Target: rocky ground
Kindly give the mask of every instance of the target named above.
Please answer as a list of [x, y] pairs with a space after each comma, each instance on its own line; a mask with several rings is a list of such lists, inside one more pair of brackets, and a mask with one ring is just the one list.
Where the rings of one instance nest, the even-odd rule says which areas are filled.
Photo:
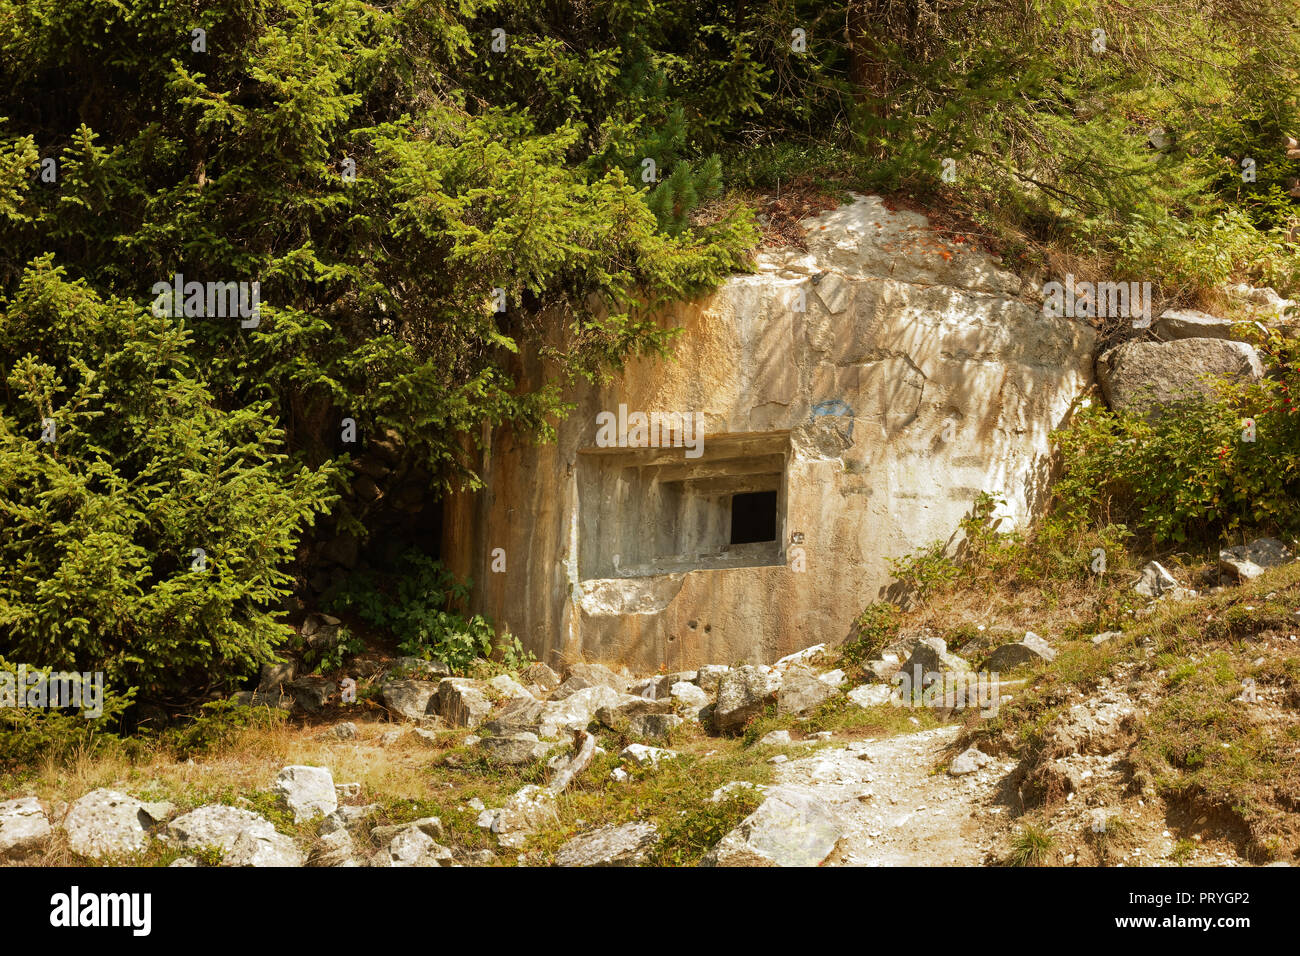
[[576, 663], [560, 674], [541, 664], [488, 677], [450, 676], [435, 662], [399, 658], [374, 668], [351, 703], [324, 677], [297, 678], [289, 666], [268, 667], [244, 714], [298, 714], [198, 758], [173, 754], [88, 761], [6, 781], [0, 802], [0, 862], [22, 865], [73, 863], [192, 866], [705, 865], [712, 866], [1211, 865], [1289, 862], [1298, 844], [1290, 806], [1297, 778], [1296, 666], [1300, 567], [1282, 543], [1265, 541], [1223, 552], [1221, 568], [1239, 582], [1202, 595], [1153, 561], [1131, 588], [1145, 602], [1129, 629], [1067, 640], [1024, 635], [963, 644], [959, 654], [928, 630], [904, 632], [863, 661], [819, 645], [770, 665], [715, 666], [636, 678], [596, 664]]

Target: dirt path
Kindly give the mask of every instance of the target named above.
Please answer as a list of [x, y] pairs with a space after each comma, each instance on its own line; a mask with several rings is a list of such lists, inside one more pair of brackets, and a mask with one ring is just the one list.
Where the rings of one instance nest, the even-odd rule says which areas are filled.
[[838, 811], [850, 825], [849, 833], [825, 865], [846, 866], [973, 866], [987, 864], [995, 833], [1010, 811], [997, 800], [1001, 783], [1016, 765], [1012, 760], [993, 761], [977, 772], [957, 777], [948, 774], [958, 727], [944, 728], [824, 749], [779, 766], [778, 781], [812, 788]]

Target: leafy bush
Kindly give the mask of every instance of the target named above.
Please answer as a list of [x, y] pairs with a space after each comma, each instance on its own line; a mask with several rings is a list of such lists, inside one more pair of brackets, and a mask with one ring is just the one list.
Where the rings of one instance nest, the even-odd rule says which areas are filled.
[[[17, 700], [0, 707], [0, 769], [21, 774], [34, 769], [37, 762], [44, 760], [62, 761], [73, 755], [89, 755], [104, 747], [115, 746], [120, 740], [114, 730], [124, 712], [134, 700], [134, 690], [118, 693], [104, 685], [99, 717], [90, 717], [69, 709], [16, 706]], [[17, 663], [10, 663], [0, 656], [0, 674], [8, 674], [16, 686], [19, 676], [30, 678], [39, 672], [48, 676], [50, 669], [30, 667], [20, 675]]]
[[495, 657], [512, 669], [525, 664], [528, 657], [515, 637], [507, 633], [497, 637], [494, 626], [479, 614], [466, 618], [456, 609], [463, 606], [469, 595], [470, 582], [461, 583], [436, 560], [417, 551], [410, 551], [402, 558], [403, 569], [394, 575], [366, 574], [356, 576], [335, 601], [335, 608], [351, 608], [365, 621], [392, 634], [404, 654], [442, 662], [455, 671], [464, 671], [475, 659]]
[[898, 636], [899, 622], [899, 609], [889, 602], [877, 601], [868, 605], [854, 622], [853, 629], [848, 639], [839, 648], [841, 659], [850, 665], [858, 665], [872, 659]]
[[212, 686], [228, 688], [274, 656], [273, 648], [292, 632], [276, 618], [293, 581], [283, 566], [291, 559], [300, 531], [330, 501], [325, 485], [331, 470], [288, 467], [281, 433], [264, 402], [222, 411], [189, 353], [192, 334], [181, 320], [155, 317], [135, 302], [98, 296], [82, 281], [71, 282], [46, 256], [28, 268], [12, 298], [0, 299], [0, 373], [7, 386], [0, 396], [0, 645], [10, 657], [62, 670], [103, 671], [112, 686], [140, 688], [143, 698], [181, 695]]
[[[1300, 407], [1292, 396], [1300, 395], [1300, 343], [1273, 334], [1263, 346], [1273, 374], [1257, 383], [1224, 385], [1216, 397], [1175, 402], [1151, 418], [1114, 413], [1101, 406], [1084, 408], [1058, 437], [1064, 457], [1064, 471], [1054, 490], [1053, 511], [1081, 522], [1123, 518], [1158, 541], [1218, 541], [1226, 532], [1252, 528], [1293, 533], [1300, 525], [1295, 502], [1300, 494]], [[1252, 421], [1254, 440], [1248, 440]]]

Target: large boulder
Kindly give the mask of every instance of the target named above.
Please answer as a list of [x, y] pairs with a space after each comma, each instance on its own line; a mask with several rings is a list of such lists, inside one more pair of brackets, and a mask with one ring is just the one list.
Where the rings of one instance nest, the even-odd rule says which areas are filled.
[[254, 812], [224, 805], [213, 804], [200, 807], [172, 821], [164, 830], [164, 838], [185, 850], [216, 848], [222, 852], [222, 866], [277, 867], [298, 867], [304, 865], [305, 857], [291, 838], [278, 832], [270, 822]]
[[1274, 538], [1259, 538], [1246, 545], [1229, 548], [1219, 551], [1219, 570], [1236, 578], [1240, 581], [1250, 580], [1264, 573], [1265, 569], [1281, 565], [1293, 560], [1293, 553], [1281, 542]]
[[328, 679], [316, 676], [298, 678], [287, 687], [295, 703], [300, 709], [309, 714], [321, 714], [331, 698], [339, 695], [339, 686]]
[[605, 666], [597, 663], [580, 662], [573, 665], [567, 670], [566, 679], [578, 678], [586, 682], [588, 686], [602, 686], [609, 687], [626, 694], [630, 683], [628, 679]]
[[787, 667], [783, 676], [780, 688], [777, 694], [778, 712], [782, 714], [802, 715], [812, 711], [838, 694], [838, 686], [821, 678], [808, 667], [796, 663]]
[[707, 866], [760, 866], [813, 867], [823, 862], [847, 831], [846, 823], [834, 809], [811, 790], [787, 785], [770, 788], [762, 805], [706, 854], [700, 864]]
[[67, 833], [70, 850], [80, 855], [95, 858], [140, 852], [148, 846], [151, 829], [154, 823], [143, 802], [126, 794], [108, 789], [96, 789], [74, 802], [62, 825]]
[[434, 710], [431, 703], [439, 685], [430, 681], [406, 680], [386, 680], [381, 687], [381, 695], [385, 706], [390, 710], [409, 720], [420, 721]]
[[455, 727], [478, 727], [490, 714], [494, 706], [483, 682], [467, 678], [449, 677], [439, 682], [433, 704], [437, 713]]
[[637, 866], [645, 863], [650, 851], [660, 841], [656, 824], [647, 822], [635, 822], [622, 825], [612, 825], [574, 837], [561, 847], [555, 858], [555, 865], [565, 867]]
[[0, 802], [0, 863], [18, 861], [45, 848], [53, 831], [41, 805], [35, 797], [25, 797]]
[[970, 670], [970, 664], [962, 658], [948, 651], [946, 643], [942, 638], [926, 637], [916, 642], [908, 659], [902, 666], [901, 671], [915, 681], [915, 675], [919, 674], [923, 683], [928, 674], [942, 674], [946, 672], [965, 672]]
[[333, 813], [338, 805], [336, 788], [331, 773], [327, 768], [307, 766], [289, 766], [281, 770], [276, 779], [273, 790], [279, 794], [294, 816], [295, 822], [302, 822]]
[[540, 742], [535, 733], [525, 731], [501, 736], [490, 736], [480, 739], [478, 746], [492, 763], [499, 766], [518, 766], [532, 763], [544, 757], [556, 744]]
[[596, 712], [602, 707], [612, 707], [627, 699], [637, 700], [610, 687], [601, 685], [580, 689], [562, 700], [547, 702], [539, 713], [536, 731], [539, 737], [548, 739], [570, 734], [574, 731], [586, 729]]
[[449, 848], [441, 845], [428, 833], [416, 826], [403, 827], [390, 839], [385, 847], [371, 856], [369, 862], [370, 866], [401, 867], [432, 867], [451, 866], [452, 854]]
[[1096, 373], [1107, 402], [1112, 409], [1139, 415], [1158, 414], [1160, 406], [1176, 401], [1199, 397], [1213, 397], [1217, 380], [1236, 382], [1256, 381], [1263, 377], [1263, 367], [1256, 349], [1244, 343], [1214, 338], [1191, 338], [1165, 342], [1130, 341], [1108, 350], [1097, 360]]
[[1027, 632], [1020, 641], [1000, 646], [985, 661], [984, 670], [994, 672], [1004, 672], [1025, 664], [1041, 662], [1049, 662], [1055, 659], [1056, 651], [1044, 640], [1031, 632]]
[[719, 683], [717, 700], [713, 716], [715, 727], [721, 732], [736, 732], [742, 729], [747, 722], [775, 700], [782, 685], [782, 678], [779, 672], [770, 667], [747, 665], [727, 671]]
[[520, 675], [522, 680], [537, 687], [544, 693], [549, 693], [555, 690], [560, 684], [561, 680], [554, 670], [540, 662], [534, 662], [523, 669]]

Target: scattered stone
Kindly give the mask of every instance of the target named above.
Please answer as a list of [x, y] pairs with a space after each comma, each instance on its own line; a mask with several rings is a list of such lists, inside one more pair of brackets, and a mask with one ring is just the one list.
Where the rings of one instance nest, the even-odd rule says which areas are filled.
[[94, 858], [139, 852], [147, 847], [153, 822], [138, 799], [117, 791], [106, 789], [97, 789], [76, 800], [63, 823], [71, 850], [79, 855]]
[[1177, 309], [1164, 311], [1153, 325], [1153, 330], [1158, 338], [1165, 340], [1204, 338], [1212, 339], [1241, 340], [1233, 331], [1234, 323], [1230, 320], [1214, 316], [1201, 311]]
[[602, 707], [616, 705], [625, 697], [636, 700], [609, 687], [601, 685], [581, 689], [561, 700], [545, 703], [537, 720], [536, 731], [541, 738], [567, 737], [577, 730], [586, 730], [594, 715]]
[[521, 732], [513, 734], [480, 738], [477, 745], [493, 764], [501, 766], [518, 766], [532, 763], [544, 757], [554, 745], [540, 742], [536, 734], [529, 732]]
[[717, 694], [722, 679], [731, 668], [724, 665], [705, 665], [697, 671], [696, 682], [703, 691], [711, 696]]
[[547, 823], [556, 820], [555, 796], [549, 789], [535, 785], [527, 785], [511, 797], [503, 809], [485, 809], [478, 817], [478, 825], [497, 835], [500, 843], [504, 846], [517, 849], [522, 846], [525, 837]]
[[310, 867], [338, 867], [357, 866], [352, 838], [347, 829], [341, 828], [320, 835], [308, 856], [306, 865]]
[[411, 656], [405, 656], [394, 659], [387, 667], [387, 674], [394, 679], [413, 679], [432, 683], [436, 686], [438, 678], [450, 676], [451, 672], [447, 664], [439, 660], [426, 660], [422, 658]]
[[812, 646], [782, 658], [775, 662], [773, 667], [779, 671], [784, 671], [794, 665], [807, 666], [818, 660], [826, 653], [827, 648], [824, 643]]
[[958, 776], [973, 773], [987, 765], [990, 758], [976, 747], [971, 747], [957, 756], [952, 762], [948, 772], [954, 776]]
[[621, 693], [627, 693], [630, 681], [625, 677], [600, 664], [582, 662], [573, 665], [569, 668], [565, 679], [579, 678], [587, 682], [587, 686], [603, 686], [612, 688]]
[[645, 713], [632, 715], [628, 723], [629, 732], [634, 736], [647, 739], [653, 739], [663, 741], [668, 740], [674, 730], [685, 722], [683, 718], [674, 714]]
[[25, 797], [0, 802], [0, 862], [15, 862], [43, 850], [48, 843], [52, 830], [44, 811], [36, 797]]
[[779, 764], [787, 762], [789, 759], [787, 755], [783, 754], [779, 754], [772, 757], [768, 758], [767, 762], [770, 764]]
[[280, 694], [294, 679], [296, 675], [296, 664], [292, 661], [264, 664], [260, 667], [259, 681], [257, 689], [258, 693], [263, 695]]
[[845, 823], [834, 810], [811, 791], [791, 786], [778, 786], [768, 790], [763, 804], [721, 840], [701, 861], [702, 866], [817, 866], [833, 851], [847, 829]]
[[786, 746], [791, 745], [792, 741], [788, 730], [774, 730], [764, 735], [758, 742], [760, 746]]
[[420, 831], [435, 840], [441, 839], [444, 834], [444, 828], [439, 817], [426, 817], [405, 823], [375, 827], [370, 831], [371, 839], [381, 845], [389, 844], [400, 833], [413, 829]]
[[1158, 562], [1152, 561], [1144, 565], [1140, 572], [1140, 578], [1133, 588], [1135, 592], [1144, 597], [1156, 599], [1166, 594], [1176, 597], [1184, 590], [1168, 570]]
[[1091, 642], [1095, 647], [1117, 638], [1122, 637], [1123, 632], [1119, 631], [1107, 631], [1096, 635], [1091, 638]]
[[532, 693], [510, 676], [505, 674], [500, 674], [487, 681], [487, 685], [507, 700], [520, 699], [534, 699]]
[[985, 670], [998, 673], [1005, 672], [1026, 664], [1041, 662], [1049, 662], [1055, 659], [1056, 651], [1044, 640], [1031, 632], [1026, 632], [1021, 641], [1004, 645], [998, 648], [989, 656], [984, 665]]
[[837, 688], [820, 679], [811, 669], [799, 663], [788, 667], [783, 676], [777, 693], [778, 713], [785, 714], [802, 715], [810, 712], [837, 695]]
[[331, 735], [340, 740], [350, 740], [358, 737], [358, 729], [354, 722], [341, 722], [333, 726], [330, 731]]
[[1282, 542], [1274, 538], [1259, 538], [1246, 545], [1221, 550], [1219, 554], [1219, 568], [1221, 572], [1232, 575], [1240, 581], [1253, 579], [1264, 573], [1265, 569], [1285, 564], [1293, 559], [1293, 554]]
[[437, 843], [429, 834], [414, 826], [404, 828], [392, 838], [386, 847], [372, 855], [369, 861], [371, 866], [392, 867], [435, 867], [451, 865], [453, 858], [451, 850]]
[[289, 692], [300, 709], [309, 714], [321, 714], [331, 698], [339, 694], [338, 684], [321, 677], [302, 677], [288, 685]]
[[381, 698], [388, 709], [409, 720], [418, 721], [433, 710], [431, 704], [439, 685], [428, 681], [402, 680], [387, 680], [381, 686]]
[[736, 793], [746, 791], [756, 791], [760, 793], [766, 793], [768, 789], [766, 786], [757, 784], [747, 781], [732, 781], [714, 790], [708, 799], [709, 803], [718, 803]]
[[536, 685], [546, 693], [550, 693], [560, 686], [561, 680], [558, 674], [544, 663], [534, 662], [523, 669], [520, 676], [527, 683]]
[[711, 703], [711, 697], [700, 687], [693, 683], [682, 681], [673, 684], [670, 690], [670, 696], [680, 707], [691, 713], [698, 714], [699, 710]]
[[734, 732], [739, 730], [753, 717], [774, 701], [782, 686], [781, 675], [772, 668], [748, 665], [726, 671], [718, 686], [718, 695], [713, 716], [715, 727], [721, 732]]
[[622, 767], [617, 767], [610, 771], [610, 778], [618, 783], [623, 783], [630, 779], [630, 775]]
[[490, 714], [494, 706], [485, 691], [483, 682], [468, 678], [449, 677], [439, 682], [433, 701], [433, 709], [454, 727], [478, 727]]
[[385, 747], [390, 746], [396, 743], [401, 739], [405, 732], [402, 730], [391, 730], [383, 733], [378, 740], [381, 747]]
[[340, 806], [323, 820], [318, 831], [323, 834], [340, 829], [349, 829], [380, 809], [379, 804], [371, 804], [363, 806]]
[[562, 846], [555, 856], [555, 865], [565, 867], [604, 866], [637, 866], [645, 863], [650, 851], [659, 842], [658, 829], [653, 823], [635, 822], [617, 826], [609, 826], [575, 837]]
[[339, 801], [354, 799], [358, 798], [361, 793], [362, 786], [360, 782], [349, 782], [351, 783], [336, 784], [335, 789], [336, 795]]
[[283, 867], [300, 867], [306, 860], [290, 837], [279, 833], [269, 821], [251, 811], [223, 805], [205, 805], [172, 821], [165, 829], [164, 837], [187, 851], [213, 847], [222, 851], [222, 866]]
[[674, 751], [640, 744], [632, 744], [620, 751], [620, 757], [643, 767], [648, 766], [657, 767], [661, 761], [676, 758], [682, 755]]
[[899, 672], [901, 665], [897, 658], [892, 655], [888, 655], [880, 660], [874, 660], [867, 663], [865, 668], [871, 676], [882, 682], [889, 682]]
[[970, 671], [970, 664], [956, 655], [948, 652], [946, 643], [943, 639], [935, 637], [925, 637], [916, 642], [908, 659], [900, 669], [911, 675], [919, 672], [924, 683], [926, 675]]
[[327, 768], [306, 766], [290, 766], [280, 770], [272, 789], [280, 794], [287, 807], [293, 812], [295, 822], [299, 823], [333, 813], [338, 805], [338, 797], [331, 773]]
[[595, 719], [605, 726], [614, 729], [621, 729], [632, 717], [650, 714], [672, 714], [673, 704], [671, 699], [658, 700], [630, 695], [622, 695], [615, 702], [600, 707], [594, 712]]
[[581, 690], [592, 688], [596, 685], [579, 676], [573, 676], [562, 682], [550, 695], [551, 701], [560, 701], [565, 699]]
[[889, 702], [893, 696], [893, 688], [886, 684], [864, 684], [848, 692], [847, 697], [849, 701], [857, 706], [864, 708], [883, 705]]

